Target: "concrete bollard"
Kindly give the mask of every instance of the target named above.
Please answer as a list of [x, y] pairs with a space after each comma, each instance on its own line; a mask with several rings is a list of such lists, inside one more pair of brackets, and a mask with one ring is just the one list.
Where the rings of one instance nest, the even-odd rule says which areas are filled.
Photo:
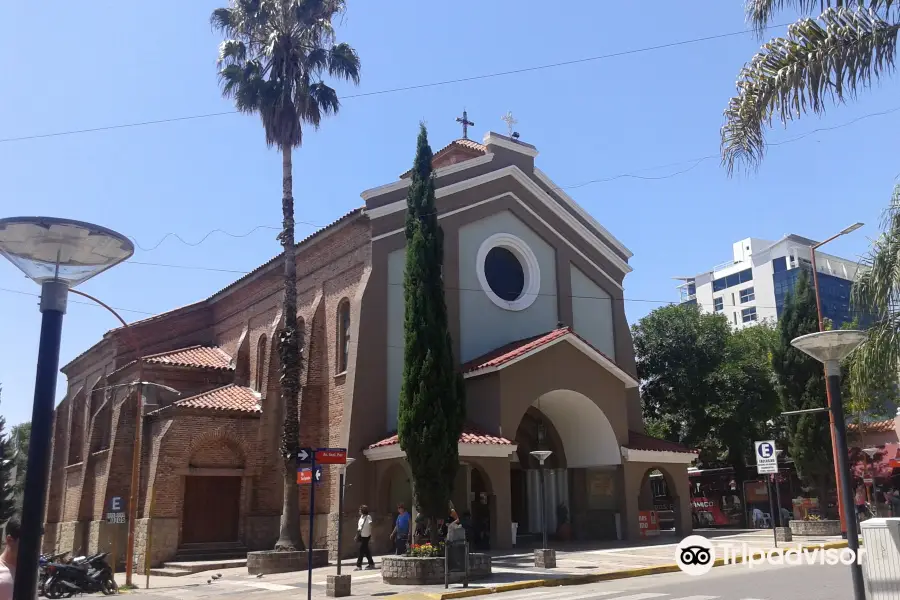
[[775, 527], [775, 537], [777, 541], [782, 542], [792, 542], [792, 533], [790, 527]]
[[339, 575], [327, 575], [326, 596], [331, 597], [345, 597], [351, 595], [351, 576], [348, 574], [343, 574]]
[[556, 568], [556, 554], [554, 549], [538, 549], [534, 551], [534, 558], [535, 568], [542, 568], [547, 569]]

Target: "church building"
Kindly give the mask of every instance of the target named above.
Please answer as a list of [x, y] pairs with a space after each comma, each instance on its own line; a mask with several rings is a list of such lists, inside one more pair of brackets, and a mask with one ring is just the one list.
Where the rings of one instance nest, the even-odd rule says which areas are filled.
[[[623, 285], [632, 253], [534, 165], [538, 149], [513, 137], [490, 132], [479, 143], [463, 137], [434, 153], [437, 205], [445, 243], [444, 281], [453, 349], [466, 381], [467, 421], [459, 442], [460, 465], [452, 502], [496, 549], [537, 540], [541, 529], [539, 466], [531, 451], [551, 450], [544, 472], [546, 526], [551, 536], [581, 540], [638, 539], [641, 535], [640, 513], [660, 505], [648, 475], [662, 473], [679, 534], [692, 530], [687, 468], [697, 455], [686, 448], [644, 434], [632, 341], [624, 310]], [[63, 368], [69, 391], [56, 409], [44, 550], [84, 553], [125, 547], [126, 526], [105, 521], [111, 498], [131, 498], [133, 452], [138, 451], [136, 561], [141, 570], [150, 533], [150, 562], [155, 566], [176, 559], [235, 556], [256, 549], [271, 549], [278, 536], [283, 490], [279, 441], [282, 424], [276, 332], [282, 319], [280, 255], [208, 298], [110, 332]], [[410, 472], [396, 434], [403, 361], [404, 218], [409, 175], [361, 194], [365, 203], [297, 244], [298, 303], [304, 356], [300, 416], [302, 445], [317, 448], [346, 448], [354, 463], [346, 468], [344, 547], [352, 552], [356, 506], [367, 503], [375, 519], [374, 547], [385, 550], [397, 503], [414, 504]], [[325, 466], [323, 481], [316, 487], [313, 546], [335, 549], [338, 532], [338, 467]], [[309, 487], [299, 487], [304, 541], [308, 544]]]

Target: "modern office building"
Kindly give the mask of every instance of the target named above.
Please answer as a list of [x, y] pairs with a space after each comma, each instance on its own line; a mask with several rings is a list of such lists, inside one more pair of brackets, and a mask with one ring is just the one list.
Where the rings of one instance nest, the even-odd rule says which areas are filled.
[[[781, 315], [787, 295], [793, 290], [802, 268], [812, 274], [811, 247], [817, 242], [801, 236], [790, 234], [775, 242], [750, 237], [733, 244], [733, 259], [713, 267], [710, 271], [689, 277], [675, 277], [681, 282], [678, 287], [682, 303], [696, 303], [706, 312], [723, 313], [734, 326], [743, 327], [764, 320], [776, 321]], [[817, 251], [816, 258], [823, 315], [838, 327], [853, 320], [853, 312], [850, 303], [851, 286], [859, 270], [858, 261], [845, 259]]]

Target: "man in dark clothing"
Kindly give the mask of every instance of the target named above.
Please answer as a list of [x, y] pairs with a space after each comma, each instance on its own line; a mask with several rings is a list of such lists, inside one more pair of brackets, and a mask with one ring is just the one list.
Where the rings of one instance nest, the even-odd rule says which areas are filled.
[[900, 491], [896, 488], [888, 493], [888, 501], [890, 505], [892, 517], [893, 515], [895, 517], [900, 516]]

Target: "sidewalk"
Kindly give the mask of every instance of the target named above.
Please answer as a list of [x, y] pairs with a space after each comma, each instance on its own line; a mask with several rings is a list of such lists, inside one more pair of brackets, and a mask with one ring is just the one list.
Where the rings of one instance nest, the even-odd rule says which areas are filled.
[[[673, 535], [664, 535], [636, 546], [633, 542], [612, 542], [604, 544], [571, 544], [557, 546], [557, 569], [534, 569], [533, 551], [525, 549], [492, 553], [493, 575], [490, 579], [473, 582], [464, 591], [461, 584], [453, 585], [446, 591], [443, 586], [398, 586], [383, 583], [380, 571], [354, 571], [355, 561], [347, 560], [342, 563], [342, 572], [352, 576], [352, 595], [359, 596], [409, 596], [431, 599], [461, 597], [543, 586], [566, 585], [632, 577], [675, 570], [674, 549], [679, 539]], [[247, 574], [246, 567], [204, 572], [180, 577], [150, 577], [150, 590], [144, 590], [145, 576], [135, 576], [134, 581], [140, 588], [132, 593], [181, 600], [197, 600], [205, 597], [266, 591], [290, 593], [292, 597], [307, 590], [307, 575], [306, 571], [269, 575], [259, 578]], [[738, 531], [695, 531], [695, 534], [709, 537], [715, 547], [746, 545], [749, 551], [764, 551], [774, 548], [771, 530]], [[336, 573], [336, 564], [313, 570], [313, 596], [325, 597], [326, 577]], [[809, 546], [846, 544], [840, 537], [822, 537], [799, 540], [778, 546], [795, 547], [799, 544]], [[120, 585], [124, 582], [124, 574], [117, 574], [116, 578]], [[212, 575], [221, 574], [220, 578], [213, 580]], [[375, 562], [380, 568], [380, 556]]]

